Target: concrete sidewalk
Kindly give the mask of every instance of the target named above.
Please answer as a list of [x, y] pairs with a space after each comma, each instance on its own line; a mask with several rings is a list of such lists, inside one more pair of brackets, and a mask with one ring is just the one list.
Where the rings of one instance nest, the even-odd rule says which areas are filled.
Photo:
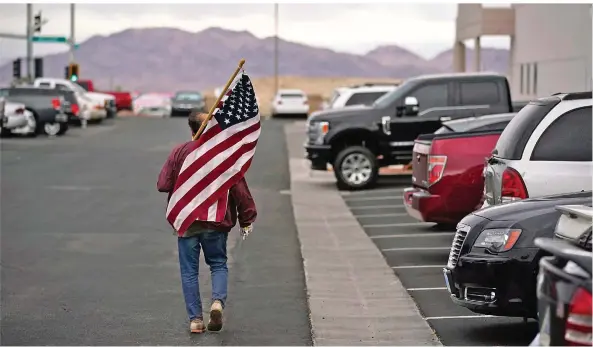
[[329, 172], [310, 173], [307, 161], [303, 159], [304, 122], [285, 125], [289, 156], [292, 204], [303, 258], [314, 345], [440, 345], [438, 339], [428, 324], [421, 316], [415, 304], [373, 243], [367, 236], [347, 207], [336, 189], [333, 174]]

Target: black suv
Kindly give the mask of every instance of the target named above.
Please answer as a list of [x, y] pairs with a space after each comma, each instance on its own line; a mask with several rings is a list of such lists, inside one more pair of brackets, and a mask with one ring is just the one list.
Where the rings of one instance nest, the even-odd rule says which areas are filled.
[[360, 189], [369, 188], [376, 183], [379, 168], [385, 166], [411, 163], [414, 141], [419, 134], [432, 133], [441, 127], [443, 121], [491, 114], [512, 112], [513, 108], [507, 78], [501, 75], [489, 73], [457, 73], [453, 74], [427, 75], [409, 79], [395, 90], [376, 100], [372, 106], [354, 106], [338, 109], [315, 112], [307, 121], [307, 138], [305, 148], [313, 170], [327, 170], [327, 164], [332, 164], [339, 189]]

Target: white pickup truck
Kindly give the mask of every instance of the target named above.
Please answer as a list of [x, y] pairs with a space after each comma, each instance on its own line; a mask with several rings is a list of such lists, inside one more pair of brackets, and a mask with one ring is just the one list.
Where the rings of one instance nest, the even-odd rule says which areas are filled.
[[63, 89], [73, 91], [75, 94], [81, 111], [81, 119], [101, 121], [107, 117], [107, 108], [115, 105], [115, 97], [111, 95], [107, 94], [93, 92], [89, 92], [77, 84], [65, 79], [51, 78], [37, 78], [34, 82], [34, 86], [57, 89]]

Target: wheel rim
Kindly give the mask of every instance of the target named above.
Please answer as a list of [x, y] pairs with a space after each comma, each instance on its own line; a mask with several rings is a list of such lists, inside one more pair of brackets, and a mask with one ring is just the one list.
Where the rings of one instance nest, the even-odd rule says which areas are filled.
[[372, 165], [370, 160], [364, 155], [360, 153], [352, 153], [347, 156], [343, 161], [341, 167], [341, 173], [347, 183], [351, 184], [358, 185], [362, 184], [366, 182], [370, 179], [372, 171]]
[[60, 128], [60, 124], [58, 123], [45, 123], [44, 125], [44, 129], [47, 135], [54, 136], [59, 132]]

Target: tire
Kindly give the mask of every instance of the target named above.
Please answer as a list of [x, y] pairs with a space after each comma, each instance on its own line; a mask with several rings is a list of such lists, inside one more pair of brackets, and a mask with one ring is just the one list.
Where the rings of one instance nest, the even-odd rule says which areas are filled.
[[60, 123], [56, 122], [46, 122], [42, 124], [41, 125], [41, 130], [45, 135], [50, 136], [58, 136], [61, 129]]
[[61, 136], [63, 135], [67, 132], [69, 128], [69, 124], [67, 123], [60, 123], [60, 129], [57, 134], [57, 136]]
[[[368, 148], [360, 146], [352, 146], [346, 148], [338, 153], [333, 163], [333, 171], [337, 181], [338, 190], [360, 190], [372, 188], [377, 183], [379, 168], [375, 154], [371, 152]], [[345, 169], [350, 165], [350, 175]]]

